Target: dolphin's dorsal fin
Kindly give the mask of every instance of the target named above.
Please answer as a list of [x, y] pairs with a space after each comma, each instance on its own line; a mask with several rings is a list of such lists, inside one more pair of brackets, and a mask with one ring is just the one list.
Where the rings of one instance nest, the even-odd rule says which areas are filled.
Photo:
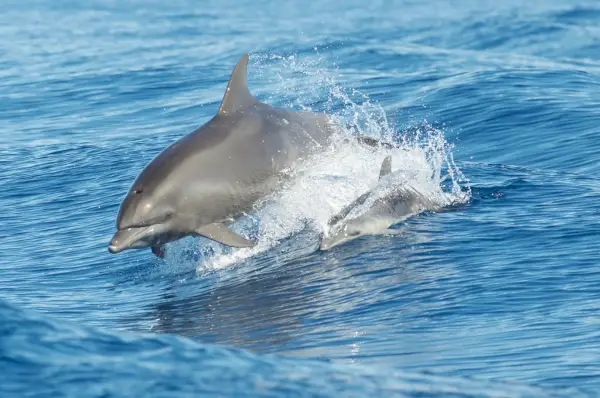
[[380, 171], [379, 178], [380, 179], [387, 175], [391, 173], [391, 156], [388, 155], [383, 161], [382, 164]]
[[232, 73], [225, 93], [219, 108], [218, 114], [228, 114], [236, 111], [247, 105], [254, 103], [255, 101], [247, 87], [247, 66], [249, 58], [248, 54], [244, 54], [238, 62]]

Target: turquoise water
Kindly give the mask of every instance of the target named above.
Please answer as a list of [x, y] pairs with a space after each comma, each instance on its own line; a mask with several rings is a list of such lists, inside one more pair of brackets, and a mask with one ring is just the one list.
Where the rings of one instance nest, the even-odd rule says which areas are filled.
[[[600, 389], [600, 258], [596, 237], [600, 231], [600, 163], [600, 9], [594, 1], [506, 1], [292, 2], [90, 1], [9, 1], [0, 14], [0, 314], [0, 371], [8, 377], [0, 391], [11, 396], [244, 396], [595, 396]], [[233, 252], [205, 240], [189, 238], [168, 246], [165, 260], [155, 259], [147, 249], [111, 255], [107, 250], [120, 202], [136, 175], [160, 150], [213, 117], [234, 64], [245, 51], [251, 54], [248, 81], [252, 93], [272, 105], [323, 111], [357, 125], [360, 134], [393, 139], [405, 150], [394, 152], [394, 167], [424, 170], [414, 181], [429, 194], [443, 191], [461, 198], [443, 211], [425, 213], [399, 225], [402, 235], [365, 237], [323, 253], [315, 250], [323, 222], [370, 185], [385, 154], [352, 148], [325, 157], [298, 170], [300, 177], [239, 227], [260, 229], [258, 249]], [[449, 176], [441, 183], [430, 175]]]

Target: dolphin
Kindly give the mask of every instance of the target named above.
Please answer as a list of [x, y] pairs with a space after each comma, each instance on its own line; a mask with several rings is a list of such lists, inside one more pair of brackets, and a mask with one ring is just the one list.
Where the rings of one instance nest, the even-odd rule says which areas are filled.
[[373, 189], [369, 190], [345, 207], [328, 221], [328, 229], [321, 240], [319, 249], [324, 251], [365, 235], [395, 234], [399, 231], [389, 227], [426, 210], [435, 210], [439, 207], [432, 201], [420, 193], [408, 184], [398, 182], [399, 172], [391, 173], [391, 156], [387, 156], [382, 163], [379, 176], [379, 180]]
[[238, 217], [250, 211], [257, 202], [280, 187], [290, 169], [299, 161], [327, 147], [334, 130], [330, 120], [324, 113], [300, 112], [274, 107], [255, 99], [247, 88], [247, 74], [248, 54], [244, 54], [233, 70], [217, 114], [205, 124], [181, 138], [156, 156], [139, 174], [120, 205], [116, 221], [117, 230], [108, 247], [109, 252], [116, 253], [129, 249], [151, 247], [154, 254], [162, 258], [164, 244], [189, 236], [202, 236], [231, 247], [253, 247], [256, 242], [232, 231], [228, 225]]

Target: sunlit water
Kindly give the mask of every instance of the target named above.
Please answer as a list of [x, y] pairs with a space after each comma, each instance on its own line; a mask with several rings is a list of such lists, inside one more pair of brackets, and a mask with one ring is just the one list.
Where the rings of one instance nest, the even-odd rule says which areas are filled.
[[[596, 239], [600, 229], [600, 137], [600, 9], [594, 1], [540, 1], [324, 2], [60, 1], [8, 1], [0, 14], [0, 332], [0, 392], [8, 396], [195, 396], [202, 391], [210, 396], [595, 396], [600, 389], [600, 256]], [[251, 54], [248, 80], [252, 93], [271, 105], [326, 112], [344, 127], [329, 148], [293, 169], [288, 183], [232, 228], [259, 240], [252, 249], [229, 249], [204, 239], [188, 238], [168, 245], [165, 260], [155, 259], [147, 249], [111, 255], [107, 250], [120, 201], [138, 173], [160, 150], [213, 117], [234, 64], [245, 51]], [[381, 163], [388, 154], [403, 180], [439, 207], [394, 226], [401, 234], [358, 238], [324, 253], [315, 250], [331, 216], [377, 183]], [[396, 143], [397, 149], [369, 148], [346, 140], [356, 133]]]

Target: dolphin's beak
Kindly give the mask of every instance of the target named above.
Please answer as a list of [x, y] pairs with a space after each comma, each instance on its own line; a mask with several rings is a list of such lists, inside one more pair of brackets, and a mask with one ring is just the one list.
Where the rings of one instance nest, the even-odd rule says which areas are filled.
[[108, 251], [113, 254], [119, 253], [120, 251], [124, 250], [123, 248], [116, 245], [113, 245], [111, 242], [108, 247]]
[[349, 235], [343, 230], [339, 230], [331, 235], [326, 236], [322, 236], [319, 249], [323, 251], [329, 250], [335, 247], [343, 244], [349, 241], [357, 238], [363, 234]]
[[150, 227], [142, 227], [140, 228], [128, 228], [117, 231], [112, 238], [108, 247], [108, 251], [113, 254], [118, 253], [127, 249], [140, 248], [150, 245], [140, 238], [143, 238], [145, 234], [144, 234]]
[[319, 250], [324, 251], [328, 250], [330, 248], [330, 244], [331, 242], [327, 239], [323, 239], [320, 244], [319, 249]]
[[321, 251], [325, 251], [337, 246], [345, 241], [345, 239], [339, 239], [338, 235], [334, 235], [332, 236], [327, 238], [323, 237], [320, 244], [319, 248]]

